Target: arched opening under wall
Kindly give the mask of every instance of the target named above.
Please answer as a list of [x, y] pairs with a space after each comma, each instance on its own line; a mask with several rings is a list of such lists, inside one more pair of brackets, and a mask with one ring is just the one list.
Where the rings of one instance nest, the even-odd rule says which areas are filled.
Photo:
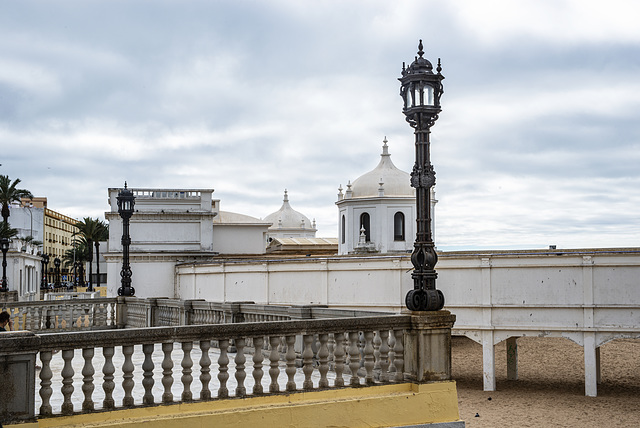
[[396, 212], [394, 215], [394, 241], [405, 241], [405, 215], [401, 212]]
[[371, 241], [370, 226], [370, 215], [365, 212], [360, 215], [360, 230], [364, 229], [366, 243]]

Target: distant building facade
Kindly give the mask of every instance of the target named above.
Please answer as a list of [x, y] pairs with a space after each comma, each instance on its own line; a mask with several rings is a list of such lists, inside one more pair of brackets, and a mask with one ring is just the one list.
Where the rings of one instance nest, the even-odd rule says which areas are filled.
[[[202, 262], [220, 254], [264, 254], [266, 235], [269, 224], [252, 217], [220, 210], [220, 201], [212, 198], [213, 189], [131, 189], [135, 197], [135, 210], [130, 222], [130, 262], [133, 275], [132, 279], [137, 297], [170, 297], [174, 295], [174, 276], [175, 264], [183, 262]], [[107, 295], [116, 295], [120, 285], [118, 281], [122, 264], [122, 247], [121, 240], [123, 228], [122, 220], [118, 213], [117, 196], [121, 189], [109, 188], [110, 211], [105, 214], [109, 227], [108, 251], [104, 255], [107, 265]]]

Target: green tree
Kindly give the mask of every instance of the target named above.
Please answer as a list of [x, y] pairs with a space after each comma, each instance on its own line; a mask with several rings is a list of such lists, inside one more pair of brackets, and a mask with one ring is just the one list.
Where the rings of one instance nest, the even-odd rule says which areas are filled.
[[0, 238], [6, 238], [10, 239], [16, 236], [17, 236], [18, 232], [17, 229], [14, 229], [10, 227], [8, 223], [4, 221], [0, 223]]
[[[87, 243], [83, 236], [79, 238], [74, 238], [72, 244], [72, 248], [66, 250], [62, 258], [63, 264], [67, 267], [73, 269], [74, 267], [74, 262], [81, 262], [79, 263], [91, 262], [91, 257], [89, 249], [91, 248]], [[83, 275], [83, 269], [79, 272], [74, 272], [74, 276]], [[80, 284], [84, 284], [84, 279], [83, 277]]]
[[98, 287], [100, 283], [99, 274], [100, 276], [99, 265], [99, 243], [108, 239], [108, 226], [102, 221], [98, 219], [93, 219], [89, 217], [85, 217], [82, 221], [77, 222], [75, 225], [78, 229], [77, 235], [79, 235], [85, 240], [89, 253], [89, 276], [88, 291], [93, 291], [92, 277], [93, 245], [96, 249], [97, 259], [97, 265]]
[[20, 179], [15, 179], [12, 184], [11, 181], [7, 175], [0, 175], [0, 202], [2, 205], [1, 213], [3, 218], [4, 223], [8, 223], [8, 219], [10, 215], [10, 211], [9, 206], [14, 202], [20, 202], [22, 198], [28, 198], [32, 200], [33, 196], [30, 191], [23, 189], [18, 189], [17, 186], [21, 181]]

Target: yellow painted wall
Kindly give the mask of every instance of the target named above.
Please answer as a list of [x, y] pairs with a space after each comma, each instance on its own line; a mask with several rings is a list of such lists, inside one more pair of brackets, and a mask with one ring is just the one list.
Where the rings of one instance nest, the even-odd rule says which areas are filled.
[[143, 426], [158, 428], [177, 427], [181, 428], [222, 427], [228, 428], [261, 427], [289, 427], [293, 428], [340, 427], [356, 428], [388, 427], [431, 423], [459, 421], [457, 394], [455, 381], [422, 384], [405, 383], [370, 387], [304, 392], [237, 399], [216, 400], [205, 402], [148, 407], [63, 417], [44, 418], [35, 423], [19, 424], [23, 428], [63, 427], [93, 427], [104, 426], [125, 428]]

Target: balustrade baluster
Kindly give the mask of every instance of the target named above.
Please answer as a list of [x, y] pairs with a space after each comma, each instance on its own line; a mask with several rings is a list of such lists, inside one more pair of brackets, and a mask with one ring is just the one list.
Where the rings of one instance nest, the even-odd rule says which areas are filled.
[[162, 349], [164, 357], [162, 363], [163, 375], [162, 382], [164, 389], [162, 397], [162, 403], [173, 403], [173, 395], [171, 389], [173, 382], [172, 370], [173, 368], [173, 361], [171, 357], [171, 354], [174, 346], [172, 342], [167, 343], [162, 343]]
[[319, 388], [325, 388], [329, 387], [329, 383], [327, 378], [327, 374], [329, 370], [328, 358], [330, 354], [328, 346], [329, 335], [325, 333], [321, 333], [318, 337], [320, 345], [318, 352], [319, 367], [320, 379], [318, 385]]
[[359, 347], [359, 332], [349, 332], [348, 336], [349, 340], [349, 356], [350, 360], [349, 362], [349, 366], [351, 373], [350, 386], [356, 386], [360, 385], [360, 380], [358, 374], [358, 370], [360, 366], [359, 361], [360, 354]]
[[116, 307], [115, 303], [112, 303], [110, 306], [110, 321], [111, 321], [110, 325], [115, 326], [116, 324]]
[[334, 333], [335, 348], [333, 353], [334, 357], [335, 368], [334, 368], [336, 377], [334, 383], [335, 387], [344, 387], [344, 381], [343, 377], [344, 367], [345, 350], [344, 345], [344, 333], [340, 332], [338, 333]]
[[199, 342], [201, 353], [201, 357], [199, 362], [200, 366], [200, 371], [201, 373], [199, 378], [202, 384], [202, 388], [200, 394], [200, 400], [207, 400], [211, 399], [211, 392], [209, 388], [209, 384], [211, 379], [210, 370], [211, 360], [209, 356], [209, 351], [211, 344], [211, 340], [203, 340]]
[[228, 389], [226, 385], [229, 377], [228, 370], [229, 359], [227, 353], [229, 345], [229, 339], [220, 339], [219, 342], [220, 354], [218, 360], [219, 369], [218, 378], [220, 385], [218, 391], [218, 398], [227, 398], [229, 394]]
[[103, 347], [104, 364], [103, 367], [103, 388], [105, 395], [103, 402], [103, 409], [111, 409], [115, 408], [115, 402], [112, 395], [115, 385], [114, 378], [115, 368], [113, 364], [112, 358], [114, 354], [114, 347], [111, 346], [107, 347]]
[[33, 331], [34, 323], [34, 313], [36, 309], [37, 308], [31, 307], [27, 307], [25, 311], [25, 323], [24, 329], [27, 330]]
[[388, 340], [390, 350], [389, 355], [389, 361], [390, 365], [389, 366], [390, 380], [395, 377], [396, 368], [395, 365], [395, 352], [394, 350], [396, 341], [395, 336], [392, 329], [389, 336], [389, 342]]
[[296, 357], [295, 347], [296, 335], [287, 335], [285, 338], [287, 349], [285, 356], [286, 362], [286, 367], [285, 371], [287, 375], [288, 379], [286, 386], [286, 391], [296, 391], [297, 387], [294, 379], [296, 371], [295, 363]]
[[122, 345], [122, 350], [124, 358], [124, 362], [122, 368], [123, 373], [123, 377], [122, 386], [125, 394], [122, 403], [123, 407], [130, 407], [134, 405], [134, 399], [132, 395], [132, 391], [134, 386], [133, 374], [134, 370], [134, 366], [132, 360], [132, 355], [134, 351], [134, 345]]
[[154, 344], [143, 344], [142, 349], [145, 357], [144, 361], [142, 365], [143, 373], [143, 377], [142, 384], [144, 388], [145, 392], [143, 398], [143, 404], [148, 405], [154, 404], [154, 398], [152, 390], [155, 382], [153, 376], [154, 364], [153, 360]]
[[404, 353], [403, 340], [403, 330], [394, 330], [395, 341], [394, 350], [394, 366], [396, 367], [396, 371], [395, 380], [400, 382], [404, 381], [404, 358], [403, 351]]
[[389, 344], [388, 346], [389, 331], [383, 329], [378, 332], [378, 337], [380, 338], [379, 355], [379, 363], [381, 374], [380, 380], [383, 382], [389, 382]]
[[52, 413], [52, 408], [50, 404], [50, 398], [53, 392], [51, 386], [52, 382], [51, 381], [53, 374], [50, 367], [50, 363], [52, 358], [52, 351], [40, 351], [40, 358], [42, 363], [42, 367], [39, 376], [41, 380], [40, 384], [41, 386], [39, 393], [42, 400], [42, 403], [39, 412], [41, 416], [50, 416]]
[[69, 304], [65, 304], [64, 306], [64, 310], [65, 328], [70, 331], [73, 327], [74, 320], [73, 319], [73, 306]]
[[264, 342], [264, 337], [254, 337], [253, 340], [254, 351], [253, 358], [253, 362], [254, 364], [252, 373], [254, 378], [253, 395], [259, 395], [263, 393], [262, 378], [264, 374], [263, 367], [263, 362], [264, 358], [262, 354], [262, 350]]
[[90, 310], [90, 305], [88, 304], [84, 304], [83, 306], [84, 312], [84, 316], [83, 318], [84, 320], [81, 326], [82, 327], [88, 327], [92, 325], [92, 322]]
[[74, 390], [73, 383], [74, 369], [73, 371], [72, 360], [74, 356], [74, 349], [62, 350], [61, 354], [64, 362], [64, 366], [61, 373], [63, 378], [61, 391], [63, 395], [63, 401], [61, 410], [63, 415], [69, 415], [73, 413], [74, 406], [71, 397]]
[[237, 384], [235, 395], [237, 397], [244, 397], [246, 394], [246, 389], [244, 383], [246, 377], [245, 366], [246, 358], [244, 354], [245, 342], [245, 338], [240, 338], [235, 340], [236, 351], [236, 355], [235, 359], [236, 369], [235, 376]]
[[364, 350], [364, 366], [366, 374], [365, 377], [365, 382], [368, 386], [374, 384], [373, 371], [375, 364], [374, 352], [373, 339], [374, 335], [372, 331], [364, 331], [364, 340], [365, 342], [363, 352]]
[[82, 371], [83, 379], [82, 391], [84, 395], [84, 399], [82, 406], [83, 411], [94, 411], [94, 402], [92, 399], [92, 394], [94, 390], [93, 376], [95, 372], [92, 362], [94, 354], [94, 348], [83, 348], [82, 353], [85, 363]]
[[280, 371], [279, 366], [279, 358], [280, 354], [278, 349], [281, 343], [281, 340], [279, 336], [269, 336], [269, 342], [271, 349], [269, 357], [270, 363], [269, 373], [271, 380], [269, 388], [269, 392], [274, 393], [279, 392], [279, 386], [278, 379]]
[[380, 365], [380, 349], [381, 343], [380, 332], [374, 332], [374, 337], [373, 341], [374, 353], [373, 351], [374, 357], [374, 371], [379, 372], [381, 368]]
[[44, 325], [45, 329], [50, 329], [51, 327], [51, 318], [50, 314], [51, 308], [49, 307], [47, 307], [42, 310], [45, 312], [44, 316], [45, 320]]
[[304, 349], [302, 353], [303, 365], [302, 369], [305, 377], [303, 384], [303, 390], [313, 390], [313, 382], [311, 378], [313, 371], [313, 354], [312, 346], [314, 339], [314, 335], [310, 335], [306, 334], [308, 335], [303, 335], [303, 343]]
[[191, 384], [193, 380], [192, 374], [192, 370], [193, 362], [190, 354], [193, 346], [193, 342], [190, 341], [186, 342], [182, 342], [183, 357], [181, 365], [183, 369], [182, 370], [182, 375], [181, 379], [183, 386], [182, 401], [184, 402], [193, 400], [193, 395], [190, 389]]

